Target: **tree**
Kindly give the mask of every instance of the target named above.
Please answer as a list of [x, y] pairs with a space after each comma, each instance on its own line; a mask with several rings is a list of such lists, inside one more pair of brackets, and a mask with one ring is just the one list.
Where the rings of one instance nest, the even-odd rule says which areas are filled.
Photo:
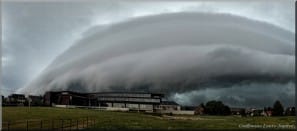
[[205, 108], [204, 103], [201, 103], [199, 106], [203, 108]]
[[225, 105], [223, 106], [222, 115], [230, 115], [231, 113], [231, 111], [229, 107]]
[[273, 107], [272, 111], [273, 109], [272, 115], [275, 116], [283, 116], [284, 109], [280, 101], [278, 100], [274, 103]]
[[205, 113], [211, 115], [230, 115], [231, 113], [230, 108], [222, 103], [221, 101], [216, 101], [212, 100], [212, 101], [207, 102], [205, 106]]

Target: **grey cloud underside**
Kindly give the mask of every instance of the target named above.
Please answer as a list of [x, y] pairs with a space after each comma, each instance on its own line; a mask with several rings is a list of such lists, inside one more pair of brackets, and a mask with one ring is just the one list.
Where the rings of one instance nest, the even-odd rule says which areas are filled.
[[173, 94], [170, 99], [176, 100], [176, 102], [185, 104], [186, 105], [198, 105], [203, 102], [210, 100], [219, 100], [233, 107], [254, 107], [263, 108], [263, 106], [272, 106], [275, 100], [280, 100], [285, 107], [294, 105], [295, 89], [294, 80], [285, 84], [283, 83], [260, 83], [256, 82], [248, 84], [247, 83], [241, 84], [235, 84], [227, 88], [221, 88], [215, 87], [202, 89], [198, 91], [189, 91], [189, 92]]
[[178, 13], [174, 14], [167, 14], [137, 18], [110, 26], [102, 31], [89, 31], [96, 33], [89, 34], [83, 39], [79, 41], [58, 57], [46, 68], [40, 76], [25, 87], [17, 91], [19, 92], [33, 94], [41, 94], [46, 91], [55, 90], [71, 90], [84, 92], [99, 91], [120, 91], [124, 90], [162, 92], [171, 95], [175, 93], [182, 93], [200, 90], [210, 87], [220, 88], [255, 83], [286, 85], [294, 79], [294, 34], [274, 26], [264, 23], [226, 14], [194, 13]]

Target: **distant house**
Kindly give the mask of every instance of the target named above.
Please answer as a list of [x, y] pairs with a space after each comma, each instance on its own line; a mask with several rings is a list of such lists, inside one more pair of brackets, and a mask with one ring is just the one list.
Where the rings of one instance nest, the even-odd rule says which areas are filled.
[[272, 116], [272, 112], [273, 112], [271, 107], [264, 107], [263, 114], [265, 116]]
[[202, 107], [200, 104], [195, 110], [194, 114], [197, 115], [202, 115], [206, 112], [203, 111], [205, 111], [205, 107]]
[[247, 115], [252, 116], [264, 116], [264, 110], [262, 109], [250, 108], [252, 109], [247, 110]]
[[272, 110], [266, 110], [268, 111], [264, 111], [264, 116], [272, 116]]
[[296, 112], [295, 107], [287, 107], [285, 111], [285, 115], [288, 116], [295, 116], [296, 114]]
[[244, 108], [230, 108], [231, 114], [234, 115], [245, 115], [243, 113], [247, 112], [246, 111], [246, 109]]

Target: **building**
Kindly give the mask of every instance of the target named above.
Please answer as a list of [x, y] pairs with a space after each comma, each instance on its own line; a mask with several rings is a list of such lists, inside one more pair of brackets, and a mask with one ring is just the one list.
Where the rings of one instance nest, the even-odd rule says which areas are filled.
[[100, 92], [98, 93], [90, 93], [89, 96], [93, 101], [92, 104], [92, 106], [97, 106], [101, 107], [103, 106], [119, 108], [129, 108], [129, 110], [146, 111], [153, 111], [158, 107], [156, 106], [160, 105], [164, 96], [163, 94], [154, 93], [134, 92]]
[[199, 105], [195, 110], [194, 114], [197, 115], [202, 115], [206, 112], [203, 111], [205, 111], [205, 107], [201, 105]]
[[244, 108], [230, 108], [231, 114], [234, 115], [245, 115], [246, 111], [246, 109]]
[[[296, 112], [295, 107], [287, 107], [285, 111], [285, 115], [288, 116], [295, 116], [296, 114]], [[272, 114], [272, 113], [271, 112], [271, 114]]]
[[129, 110], [142, 111], [152, 111], [156, 110], [161, 103], [164, 96], [163, 94], [154, 93], [132, 92], [109, 92], [87, 93], [80, 93], [69, 91], [62, 91], [58, 92], [46, 92], [44, 96], [44, 101], [45, 105], [51, 106], [56, 105], [68, 105], [79, 106], [98, 107], [102, 107], [123, 108], [128, 108]]
[[251, 108], [246, 111], [247, 113], [247, 115], [252, 116], [264, 116], [264, 110], [262, 109]]
[[162, 101], [160, 105], [158, 107], [163, 110], [181, 110], [181, 106], [175, 102], [173, 101]]
[[43, 98], [44, 97], [40, 96], [29, 95], [28, 97], [28, 101], [31, 107], [32, 106], [43, 106]]
[[89, 106], [89, 101], [88, 94], [83, 93], [79, 93], [70, 91], [53, 91], [49, 92], [46, 92], [44, 96], [44, 105], [48, 106], [61, 105], [68, 105], [85, 106]]
[[10, 106], [24, 106], [26, 102], [26, 100], [25, 95], [21, 94], [10, 94], [12, 95], [8, 96], [8, 98], [6, 102], [8, 103], [5, 105]]
[[195, 106], [182, 106], [181, 109], [182, 110], [194, 111], [196, 108]]

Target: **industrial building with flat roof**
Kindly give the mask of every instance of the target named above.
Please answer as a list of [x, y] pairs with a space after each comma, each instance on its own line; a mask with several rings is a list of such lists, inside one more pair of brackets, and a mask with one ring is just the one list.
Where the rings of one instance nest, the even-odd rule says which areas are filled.
[[45, 93], [44, 102], [45, 104], [50, 106], [55, 105], [68, 105], [79, 106], [100, 107], [105, 107], [124, 108], [128, 108], [129, 110], [148, 111], [154, 111], [159, 108], [160, 108], [160, 104], [162, 103], [162, 99], [164, 96], [164, 94], [155, 93], [133, 92], [109, 92], [87, 93], [81, 93], [69, 91], [61, 91], [59, 92], [47, 92]]

